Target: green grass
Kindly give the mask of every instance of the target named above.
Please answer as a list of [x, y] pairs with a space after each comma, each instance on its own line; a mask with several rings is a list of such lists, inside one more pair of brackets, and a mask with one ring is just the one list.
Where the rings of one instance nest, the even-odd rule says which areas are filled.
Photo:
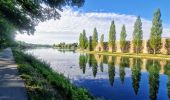
[[44, 62], [39, 60], [32, 56], [24, 53], [18, 50], [14, 49], [13, 50], [14, 57], [16, 61], [16, 62], [18, 65], [19, 73], [23, 80], [24, 80], [28, 94], [29, 100], [89, 100], [93, 99], [93, 98], [86, 89], [83, 88], [79, 88], [75, 86], [66, 78], [63, 75], [53, 71], [49, 66], [49, 65]]
[[77, 51], [83, 53], [95, 54], [106, 55], [110, 56], [108, 55], [113, 56], [120, 56], [125, 57], [138, 58], [142, 58], [153, 59], [170, 60], [170, 55], [158, 54], [153, 55], [155, 54], [150, 54], [138, 53], [140, 54], [132, 53], [124, 53], [112, 52], [114, 53], [108, 52], [104, 52], [90, 51], [85, 50], [83, 51]]

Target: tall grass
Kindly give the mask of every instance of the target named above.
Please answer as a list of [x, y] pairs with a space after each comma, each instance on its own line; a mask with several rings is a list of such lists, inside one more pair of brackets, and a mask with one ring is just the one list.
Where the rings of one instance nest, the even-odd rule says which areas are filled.
[[79, 88], [73, 85], [68, 79], [64, 77], [64, 75], [58, 73], [53, 71], [49, 66], [49, 65], [44, 62], [37, 59], [31, 55], [26, 54], [22, 52], [19, 50], [13, 49], [13, 52], [16, 62], [18, 65], [19, 72], [22, 78], [24, 79], [28, 94], [30, 100], [90, 100], [94, 98], [89, 94], [87, 90], [83, 88]]

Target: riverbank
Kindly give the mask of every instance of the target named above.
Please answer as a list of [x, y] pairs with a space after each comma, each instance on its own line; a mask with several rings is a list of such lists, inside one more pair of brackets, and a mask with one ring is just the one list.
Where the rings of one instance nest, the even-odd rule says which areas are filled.
[[18, 67], [20, 75], [25, 82], [25, 84], [28, 94], [28, 98], [31, 100], [37, 100], [41, 99], [46, 100], [89, 100], [93, 99], [92, 95], [91, 97], [87, 90], [83, 88], [79, 88], [70, 83], [69, 79], [65, 78], [64, 75], [58, 73], [53, 71], [50, 67], [49, 65], [44, 62], [37, 59], [31, 55], [26, 54], [19, 50], [13, 49], [13, 53], [17, 64], [18, 64]]
[[136, 58], [140, 58], [153, 59], [168, 60], [170, 60], [170, 55], [157, 54], [153, 55], [155, 54], [148, 54], [138, 53], [140, 54], [132, 53], [120, 53], [116, 52], [110, 53], [112, 52], [103, 52], [91, 51], [83, 50], [85, 51], [80, 50], [78, 50], [76, 51], [81, 53], [96, 54], [100, 55], [115, 56], [125, 57]]

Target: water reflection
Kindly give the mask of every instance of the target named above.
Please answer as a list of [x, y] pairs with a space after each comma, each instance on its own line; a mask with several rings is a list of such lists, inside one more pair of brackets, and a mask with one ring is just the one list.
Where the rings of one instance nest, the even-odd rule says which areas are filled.
[[152, 60], [150, 60], [149, 59], [147, 68], [149, 73], [149, 78], [150, 92], [150, 99], [152, 100], [156, 100], [159, 87], [159, 74], [160, 66], [158, 61]]
[[168, 81], [167, 85], [168, 91], [168, 96], [170, 100], [170, 62], [167, 62], [164, 68], [166, 76], [167, 74], [168, 76]]
[[81, 54], [74, 52], [63, 51], [59, 51], [55, 49], [36, 49], [32, 50], [28, 51], [33, 54], [39, 58], [44, 60], [51, 64], [51, 68], [52, 68], [60, 73], [62, 73], [71, 80], [71, 82], [78, 86], [83, 87], [84, 87], [90, 91], [92, 95], [103, 98], [106, 100], [149, 100], [149, 99], [153, 100], [157, 99], [158, 100], [166, 100], [170, 99], [170, 61], [161, 60], [143, 59], [135, 58], [131, 58], [115, 56], [94, 55], [92, 54]]
[[125, 73], [126, 75], [125, 71], [125, 67], [129, 67], [129, 59], [128, 58], [124, 58], [122, 57], [120, 61], [119, 69], [120, 79], [123, 85], [125, 77]]
[[169, 80], [167, 84], [167, 93], [170, 98], [170, 62], [166, 61], [151, 60], [135, 58], [119, 57], [112, 56], [94, 55], [90, 54], [87, 56], [80, 54], [80, 62], [79, 60], [80, 65], [80, 69], [84, 70], [83, 71], [84, 74], [85, 72], [85, 71], [81, 66], [85, 67], [86, 66], [85, 61], [86, 58], [84, 57], [88, 57], [88, 63], [89, 67], [92, 67], [93, 77], [96, 77], [98, 70], [98, 66], [100, 67], [100, 71], [103, 72], [104, 72], [104, 64], [107, 64], [108, 68], [108, 77], [110, 85], [111, 86], [113, 87], [115, 79], [116, 67], [114, 66], [118, 66], [119, 78], [122, 84], [124, 84], [126, 76], [126, 68], [130, 68], [131, 70], [131, 77], [133, 90], [135, 95], [138, 95], [140, 87], [141, 75], [142, 71], [148, 73], [149, 94], [150, 100], [154, 100], [158, 99], [157, 97], [159, 89], [160, 81], [159, 82], [160, 74], [164, 74], [169, 75]]
[[133, 66], [131, 70], [132, 72], [132, 83], [134, 91], [137, 96], [138, 93], [138, 89], [139, 91], [140, 83], [139, 85], [141, 78], [141, 66], [142, 62], [141, 59], [137, 58], [134, 58], [133, 61]]
[[111, 56], [109, 56], [108, 67], [108, 72], [110, 85], [113, 86], [115, 74], [115, 57]]
[[82, 53], [79, 57], [79, 65], [80, 69], [82, 69], [84, 75], [86, 69], [87, 57], [83, 54]]

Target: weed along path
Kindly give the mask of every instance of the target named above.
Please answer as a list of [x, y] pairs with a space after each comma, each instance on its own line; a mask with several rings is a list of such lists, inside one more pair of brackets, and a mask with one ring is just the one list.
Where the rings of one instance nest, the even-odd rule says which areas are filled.
[[27, 100], [27, 95], [25, 87], [24, 82], [19, 76], [18, 74], [17, 65], [15, 63], [12, 52], [10, 48], [8, 48], [0, 52], [0, 100]]

